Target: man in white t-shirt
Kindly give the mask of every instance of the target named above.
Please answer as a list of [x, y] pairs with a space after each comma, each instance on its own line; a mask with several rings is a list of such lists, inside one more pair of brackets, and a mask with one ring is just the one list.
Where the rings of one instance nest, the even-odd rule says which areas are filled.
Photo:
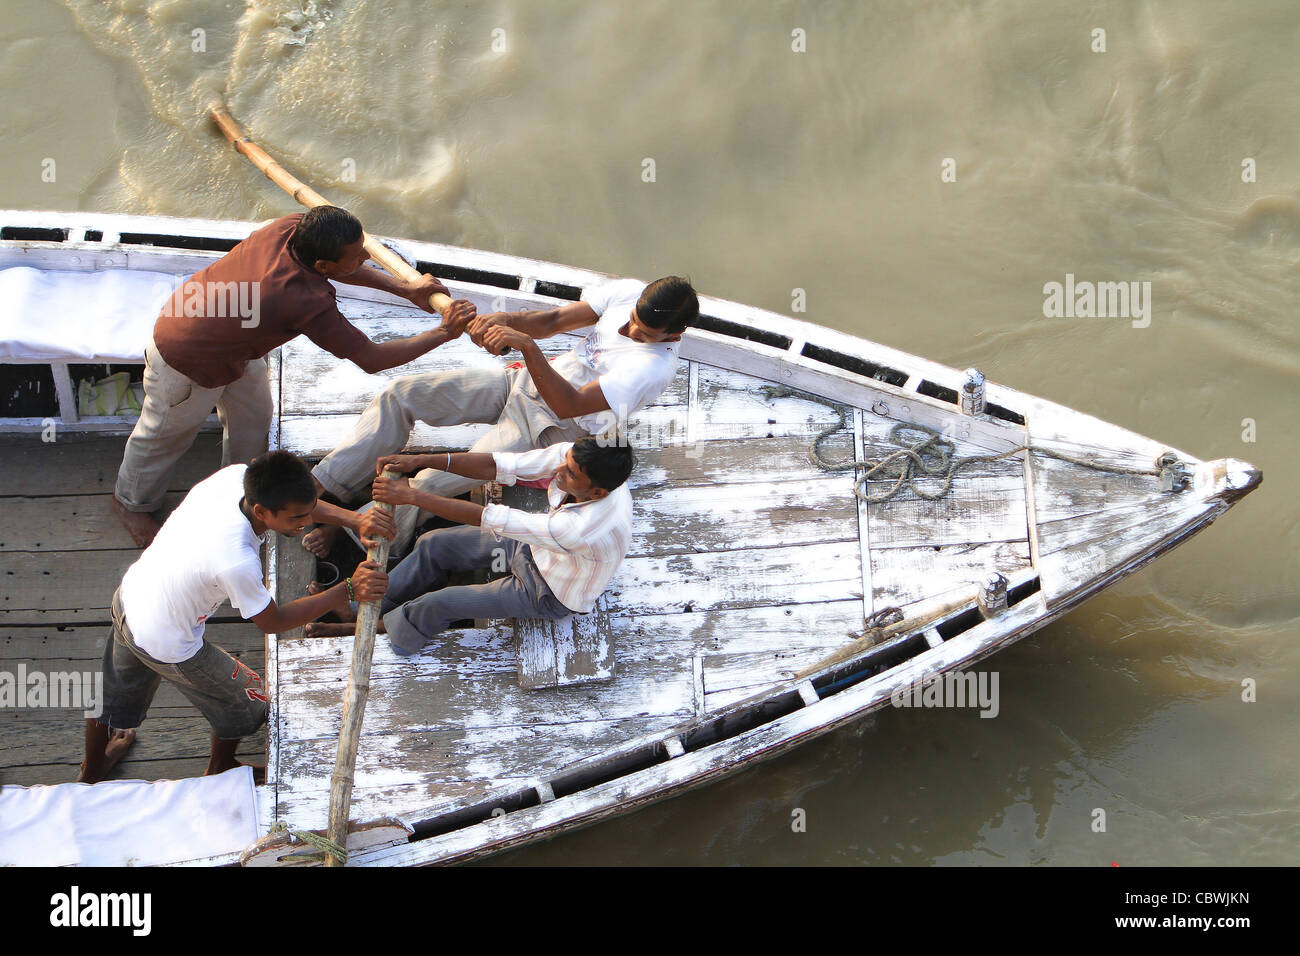
[[255, 732], [267, 718], [267, 700], [259, 675], [204, 638], [205, 622], [226, 601], [266, 633], [283, 633], [333, 611], [348, 611], [350, 598], [362, 601], [379, 600], [386, 591], [387, 575], [373, 562], [363, 562], [351, 578], [327, 590], [278, 607], [264, 584], [259, 551], [268, 530], [295, 537], [313, 520], [348, 524], [366, 537], [393, 532], [392, 521], [377, 510], [364, 519], [318, 500], [307, 465], [288, 452], [275, 450], [246, 464], [226, 467], [193, 487], [126, 574], [112, 600], [113, 628], [103, 652], [104, 708], [99, 718], [86, 721], [86, 758], [78, 780], [96, 783], [129, 748], [163, 678], [172, 682], [213, 725], [208, 775], [238, 766], [235, 755], [240, 739]]
[[[525, 367], [470, 369], [400, 378], [379, 394], [361, 416], [348, 439], [312, 470], [319, 489], [349, 503], [369, 489], [377, 458], [402, 450], [416, 419], [438, 427], [481, 421], [495, 426], [469, 450], [482, 453], [540, 448], [625, 426], [627, 419], [655, 399], [675, 376], [681, 333], [698, 319], [699, 301], [688, 279], [671, 276], [646, 285], [636, 280], [620, 280], [584, 290], [582, 300], [552, 310], [481, 315], [468, 326], [472, 340], [495, 354], [519, 348]], [[422, 492], [451, 497], [475, 488], [477, 481], [427, 469], [413, 478], [410, 486]], [[548, 363], [535, 341], [591, 326], [591, 330], [573, 350]], [[419, 509], [405, 504], [398, 508], [394, 553], [404, 553], [418, 520]], [[320, 528], [304, 538], [304, 546], [321, 556], [328, 552], [333, 537]]]

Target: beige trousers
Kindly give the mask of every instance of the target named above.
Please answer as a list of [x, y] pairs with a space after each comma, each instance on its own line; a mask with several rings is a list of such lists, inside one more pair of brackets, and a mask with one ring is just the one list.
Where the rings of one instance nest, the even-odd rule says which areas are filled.
[[176, 462], [186, 453], [215, 404], [223, 429], [222, 468], [232, 463], [246, 463], [266, 451], [273, 410], [265, 358], [249, 362], [241, 379], [221, 388], [206, 389], [166, 364], [151, 340], [145, 352], [144, 399], [142, 411], [127, 444], [115, 487], [115, 496], [129, 511], [153, 512], [162, 506]]
[[[347, 504], [370, 490], [378, 457], [402, 451], [416, 420], [438, 427], [471, 423], [493, 423], [493, 427], [468, 450], [474, 452], [523, 451], [581, 437], [587, 433], [572, 419], [559, 420], [540, 396], [526, 370], [467, 369], [399, 378], [376, 396], [362, 414], [348, 438], [312, 470], [323, 488]], [[482, 482], [427, 468], [411, 478], [411, 487], [451, 498], [480, 486]], [[391, 554], [404, 554], [423, 515], [414, 505], [396, 508], [397, 535]]]

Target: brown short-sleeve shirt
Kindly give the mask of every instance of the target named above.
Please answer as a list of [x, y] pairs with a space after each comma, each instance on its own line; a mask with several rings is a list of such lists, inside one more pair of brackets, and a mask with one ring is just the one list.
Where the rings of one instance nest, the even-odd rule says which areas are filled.
[[328, 279], [296, 260], [288, 242], [303, 214], [281, 218], [251, 234], [220, 259], [187, 279], [163, 308], [154, 326], [154, 344], [167, 364], [203, 387], [217, 388], [239, 380], [248, 361], [258, 359], [301, 333], [339, 358], [351, 358], [369, 339], [347, 321], [337, 308], [335, 291]]

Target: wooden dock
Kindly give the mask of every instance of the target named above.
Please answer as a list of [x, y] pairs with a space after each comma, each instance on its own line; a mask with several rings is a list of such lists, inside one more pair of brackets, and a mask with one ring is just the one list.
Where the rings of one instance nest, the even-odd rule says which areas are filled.
[[[109, 604], [123, 574], [139, 553], [111, 509], [111, 494], [125, 443], [125, 438], [59, 433], [53, 443], [43, 443], [39, 435], [0, 435], [0, 648], [0, 670], [15, 674], [20, 664], [29, 672], [100, 672], [105, 639], [110, 633]], [[26, 785], [75, 781], [84, 748], [84, 718], [80, 710], [0, 708], [0, 783]], [[173, 687], [164, 681], [130, 754], [110, 773], [110, 779], [164, 779], [199, 775], [206, 768], [211, 733], [206, 719]], [[260, 674], [265, 660], [264, 634], [226, 606], [208, 625], [207, 636]], [[167, 506], [178, 504], [186, 491], [220, 466], [219, 435], [204, 431], [176, 469]], [[240, 758], [259, 763], [265, 755], [265, 730], [241, 745]]]

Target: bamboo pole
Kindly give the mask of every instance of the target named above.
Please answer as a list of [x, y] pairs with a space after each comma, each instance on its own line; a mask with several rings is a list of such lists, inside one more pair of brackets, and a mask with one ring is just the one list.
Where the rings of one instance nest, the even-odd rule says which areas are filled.
[[[346, 847], [356, 758], [368, 695], [375, 636], [379, 620], [379, 601], [360, 605], [355, 634], [350, 676], [345, 696], [336, 762], [330, 785], [330, 806], [327, 835], [338, 847]], [[297, 179], [251, 140], [221, 102], [209, 107], [209, 116], [236, 150], [246, 157], [274, 183], [292, 196], [297, 202], [309, 208], [332, 204], [308, 185]], [[396, 278], [410, 281], [419, 279], [421, 274], [398, 255], [363, 231], [364, 247], [374, 260]], [[380, 538], [368, 552], [368, 559], [386, 567], [390, 546], [388, 539]], [[430, 306], [443, 315], [452, 302], [449, 296], [439, 293], [430, 296]], [[342, 866], [344, 861], [332, 853], [326, 853], [325, 866]], [[375, 504], [392, 514], [393, 505]], [[386, 469], [387, 477], [398, 478], [401, 474]]]
[[[380, 602], [366, 602], [359, 607], [349, 680], [345, 694], [336, 762], [330, 785], [329, 817], [327, 837], [339, 846], [345, 847], [349, 828], [351, 792], [353, 788], [355, 763], [369, 690], [370, 675], [376, 632], [380, 616]], [[380, 537], [368, 551], [368, 559], [375, 562], [382, 568], [386, 567], [390, 546], [389, 539]], [[325, 866], [342, 866], [344, 861], [327, 852]], [[394, 505], [376, 502], [375, 507], [393, 513]], [[385, 477], [396, 479], [402, 476], [392, 469], [384, 469]]]
[[[302, 205], [311, 208], [332, 204], [313, 189], [293, 176], [251, 139], [231, 115], [224, 103], [216, 103], [209, 107], [209, 116], [233, 147], [248, 159], [273, 182]], [[364, 247], [374, 261], [397, 278], [409, 281], [418, 280], [422, 275], [401, 257], [367, 233], [363, 232]], [[443, 293], [434, 293], [428, 303], [443, 316], [453, 300]]]

